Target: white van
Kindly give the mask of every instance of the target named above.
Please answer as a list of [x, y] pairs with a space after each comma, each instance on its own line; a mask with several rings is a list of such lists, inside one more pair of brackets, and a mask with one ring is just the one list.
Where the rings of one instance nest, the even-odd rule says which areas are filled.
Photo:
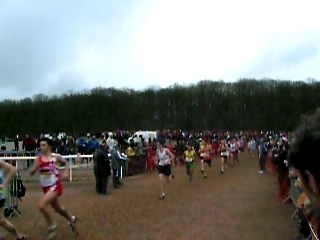
[[128, 142], [130, 143], [131, 139], [132, 140], [136, 143], [140, 141], [140, 137], [138, 136], [142, 136], [147, 143], [149, 140], [149, 139], [153, 140], [157, 139], [157, 132], [155, 131], [138, 131], [134, 133], [133, 136], [129, 137]]

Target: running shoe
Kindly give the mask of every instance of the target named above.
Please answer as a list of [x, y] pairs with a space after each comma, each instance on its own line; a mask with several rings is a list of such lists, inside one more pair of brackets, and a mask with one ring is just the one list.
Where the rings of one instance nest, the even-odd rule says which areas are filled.
[[[26, 236], [22, 236], [22, 237], [16, 239], [19, 240], [26, 240], [27, 239]], [[2, 239], [1, 237], [0, 240], [2, 240]], [[4, 237], [3, 239], [4, 240]]]
[[47, 240], [52, 240], [56, 238], [57, 232], [57, 226], [58, 225], [55, 224], [51, 225], [48, 229], [48, 233]]
[[76, 232], [76, 227], [77, 217], [75, 216], [71, 216], [71, 222], [70, 220], [69, 225], [71, 228], [72, 232]]
[[162, 200], [164, 200], [166, 196], [166, 195], [167, 194], [163, 193], [161, 194], [159, 199]]

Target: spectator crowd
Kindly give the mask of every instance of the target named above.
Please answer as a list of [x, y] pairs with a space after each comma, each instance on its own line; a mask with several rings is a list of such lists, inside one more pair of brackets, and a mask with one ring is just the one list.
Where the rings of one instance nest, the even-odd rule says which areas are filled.
[[[320, 212], [320, 198], [319, 194], [320, 176], [320, 163], [319, 159], [320, 153], [320, 109], [313, 115], [305, 118], [300, 126], [293, 133], [270, 131], [242, 131], [238, 132], [224, 131], [198, 131], [166, 130], [157, 132], [157, 138], [144, 139], [142, 135], [135, 139], [128, 140], [132, 133], [128, 131], [120, 131], [90, 134], [78, 137], [64, 135], [52, 135], [53, 151], [62, 155], [81, 154], [93, 154], [94, 164], [94, 172], [96, 179], [96, 191], [100, 194], [107, 194], [108, 177], [112, 175], [113, 188], [120, 188], [123, 184], [123, 176], [131, 175], [144, 172], [151, 174], [158, 168], [157, 148], [159, 140], [174, 156], [175, 165], [186, 165], [186, 159], [192, 150], [201, 161], [201, 172], [204, 178], [208, 176], [206, 169], [211, 166], [211, 160], [219, 162], [220, 174], [224, 173], [226, 164], [234, 167], [239, 161], [239, 153], [247, 151], [250, 157], [257, 158], [258, 174], [262, 175], [269, 172], [277, 178], [278, 185], [277, 200], [284, 204], [292, 204], [296, 207], [293, 216], [297, 223], [298, 234], [296, 239], [316, 239], [319, 234]], [[44, 138], [42, 133], [37, 139], [27, 134], [22, 139], [18, 134], [14, 139], [14, 148], [10, 153], [17, 154], [23, 152], [32, 155], [36, 155], [39, 148], [39, 139]], [[5, 146], [1, 146], [1, 156], [9, 152]], [[190, 169], [186, 170], [190, 175]]]

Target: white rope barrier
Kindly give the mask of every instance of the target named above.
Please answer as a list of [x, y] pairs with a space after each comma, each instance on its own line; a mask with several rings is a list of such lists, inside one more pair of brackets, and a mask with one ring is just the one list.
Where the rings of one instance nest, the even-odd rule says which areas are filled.
[[[76, 168], [77, 166], [73, 164], [72, 158], [73, 159], [79, 160], [82, 159], [87, 159], [91, 160], [93, 159], [93, 155], [83, 155], [77, 154], [73, 155], [66, 155], [61, 157], [69, 162], [69, 181], [72, 182], [73, 176], [73, 168]], [[34, 160], [38, 157], [36, 156], [6, 156], [4, 157], [0, 157], [0, 160], [7, 161], [15, 161], [16, 167], [18, 170], [20, 165], [19, 163], [20, 161], [33, 160]], [[60, 169], [60, 170], [65, 168], [63, 166], [58, 168]]]
[[319, 240], [318, 236], [317, 235], [317, 234], [313, 228], [313, 227], [310, 223], [309, 221], [308, 225], [309, 223], [309, 227], [311, 231], [312, 235], [312, 239], [315, 240]]

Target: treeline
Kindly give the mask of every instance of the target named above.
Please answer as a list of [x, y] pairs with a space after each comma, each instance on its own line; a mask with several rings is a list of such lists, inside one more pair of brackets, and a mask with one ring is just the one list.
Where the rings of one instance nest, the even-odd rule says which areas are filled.
[[38, 134], [42, 132], [57, 132], [64, 131], [75, 134], [80, 134], [87, 131], [98, 132], [102, 130], [128, 129], [132, 130], [139, 129], [229, 129], [233, 130], [246, 129], [259, 129], [290, 130], [297, 124], [302, 114], [312, 111], [320, 105], [320, 82], [316, 81], [308, 82], [301, 82], [266, 80], [241, 80], [234, 83], [203, 81], [195, 85], [187, 86], [175, 85], [166, 89], [137, 91], [128, 89], [96, 88], [86, 92], [68, 94], [60, 96], [47, 96], [40, 94], [33, 97], [17, 101], [7, 100], [0, 103], [0, 135], [12, 136], [17, 133], [25, 133]]

